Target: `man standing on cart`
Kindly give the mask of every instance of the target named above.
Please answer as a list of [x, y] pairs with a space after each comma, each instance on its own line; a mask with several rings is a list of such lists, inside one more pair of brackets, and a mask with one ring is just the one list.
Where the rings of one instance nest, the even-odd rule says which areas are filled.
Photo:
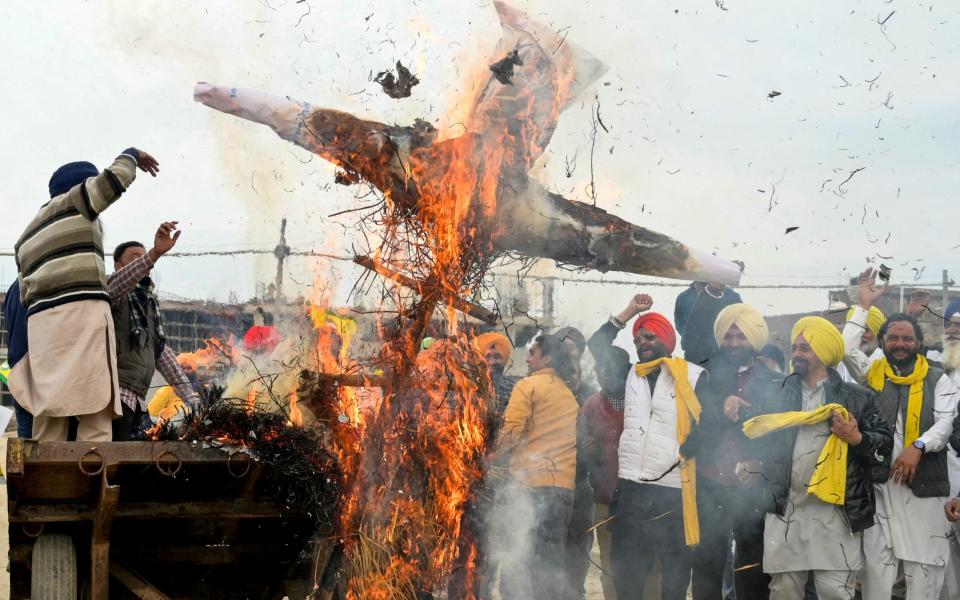
[[106, 170], [100, 172], [89, 162], [68, 163], [55, 171], [49, 182], [50, 200], [42, 206], [16, 243], [15, 250], [21, 299], [27, 311], [28, 353], [10, 373], [10, 388], [17, 400], [34, 415], [33, 438], [44, 441], [67, 441], [69, 417], [79, 417], [77, 441], [111, 441], [113, 417], [122, 414], [116, 364], [116, 344], [103, 259], [103, 229], [98, 217], [126, 191], [135, 178], [137, 168], [156, 176], [159, 163], [148, 153], [130, 147], [122, 152]]

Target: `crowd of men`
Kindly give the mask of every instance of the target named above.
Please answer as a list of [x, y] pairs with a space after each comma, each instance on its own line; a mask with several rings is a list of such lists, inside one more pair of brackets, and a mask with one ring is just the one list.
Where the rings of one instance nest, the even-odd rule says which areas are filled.
[[[674, 322], [654, 311], [652, 297], [639, 293], [588, 338], [572, 327], [537, 337], [529, 347], [527, 378], [506, 375], [513, 347], [505, 336], [488, 332], [475, 340], [489, 366], [497, 396], [497, 434], [491, 471], [508, 473], [492, 504], [470, 510], [467, 529], [482, 537], [483, 572], [476, 585], [453, 578], [450, 597], [488, 597], [497, 570], [502, 599], [582, 599], [595, 535], [599, 544], [604, 598], [682, 600], [692, 590], [693, 599], [807, 598], [887, 600], [897, 593], [910, 600], [960, 597], [960, 548], [952, 522], [960, 521], [960, 417], [960, 300], [945, 307], [942, 347], [928, 346], [915, 314], [885, 315], [874, 305], [886, 290], [870, 268], [860, 275], [858, 304], [851, 309], [842, 331], [820, 316], [803, 317], [792, 327], [789, 369], [782, 351], [770, 344], [766, 320], [729, 288], [697, 281], [676, 300]], [[149, 250], [140, 242], [124, 242], [113, 251], [114, 274], [105, 276], [101, 214], [123, 195], [140, 169], [156, 177], [158, 162], [146, 152], [128, 147], [102, 173], [87, 161], [64, 165], [49, 179], [50, 196], [16, 243], [18, 278], [6, 296], [4, 310], [9, 329], [10, 388], [17, 402], [19, 435], [41, 440], [126, 441], [138, 429], [152, 377], [158, 370], [190, 406], [197, 397], [167, 344], [150, 270], [181, 236], [174, 221], [162, 223]], [[591, 388], [581, 368], [586, 351], [592, 355], [599, 389]], [[638, 361], [613, 342], [629, 326]], [[675, 357], [678, 339], [685, 358]]]
[[[790, 358], [770, 343], [766, 319], [728, 287], [695, 282], [675, 302], [674, 323], [654, 311], [650, 295], [636, 294], [623, 311], [602, 323], [588, 339], [570, 327], [537, 338], [529, 345], [528, 376], [519, 380], [504, 374], [511, 348], [506, 337], [490, 332], [477, 340], [492, 370], [502, 418], [491, 475], [501, 466], [508, 482], [496, 490], [498, 500], [486, 510], [485, 574], [475, 593], [486, 599], [498, 571], [501, 598], [582, 599], [595, 535], [598, 540], [604, 599], [730, 599], [960, 599], [959, 497], [960, 479], [960, 300], [950, 303], [943, 316], [943, 343], [928, 345], [914, 310], [886, 316], [874, 305], [887, 289], [869, 268], [858, 279], [859, 297], [842, 330], [821, 316], [802, 317], [792, 328]], [[599, 390], [589, 389], [579, 367], [585, 350], [592, 354]], [[626, 327], [631, 331], [638, 362], [613, 342]], [[685, 358], [674, 357], [679, 339]]]

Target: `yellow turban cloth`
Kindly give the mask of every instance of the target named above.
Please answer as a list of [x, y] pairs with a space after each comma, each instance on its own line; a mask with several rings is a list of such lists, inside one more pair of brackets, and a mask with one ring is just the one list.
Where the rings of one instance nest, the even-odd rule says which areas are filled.
[[[812, 493], [825, 502], [840, 505], [844, 505], [846, 486], [848, 443], [832, 433], [820, 453], [815, 470], [809, 483], [807, 493]], [[849, 418], [847, 409], [840, 404], [832, 403], [820, 407], [812, 411], [797, 411], [762, 415], [748, 420], [744, 423], [742, 428], [745, 435], [751, 439], [790, 427], [819, 423], [831, 417], [834, 410], [845, 418]]]
[[[684, 359], [667, 357], [636, 365], [635, 369], [638, 376], [644, 377], [661, 365], [666, 366], [675, 382], [675, 392], [677, 414], [676, 433], [678, 444], [683, 445], [692, 429], [692, 420], [700, 423], [701, 405], [688, 378], [688, 364]], [[696, 500], [696, 459], [683, 459], [680, 464], [683, 519], [686, 545], [696, 546], [700, 540], [699, 523]]]
[[493, 332], [489, 332], [480, 335], [475, 338], [475, 343], [481, 354], [485, 354], [490, 347], [494, 347], [506, 358], [510, 357], [512, 350], [512, 346], [508, 338], [500, 333]]
[[[875, 306], [871, 306], [867, 314], [866, 325], [875, 335], [878, 335], [881, 328], [885, 322], [886, 318], [883, 312]], [[846, 318], [847, 322], [851, 319], [855, 311], [855, 307], [851, 307], [847, 313]]]
[[742, 331], [753, 348], [755, 352], [759, 352], [767, 344], [769, 337], [769, 331], [766, 323], [761, 314], [752, 307], [741, 303], [737, 303], [728, 306], [721, 310], [716, 319], [714, 326], [714, 333], [717, 344], [721, 344], [724, 336], [734, 323]]
[[897, 385], [909, 385], [907, 411], [904, 435], [904, 447], [910, 447], [920, 435], [920, 417], [923, 400], [923, 386], [929, 367], [928, 361], [922, 354], [918, 354], [913, 373], [906, 376], [900, 376], [895, 373], [886, 358], [874, 361], [867, 374], [867, 383], [871, 388], [879, 393], [883, 390], [886, 379]]
[[841, 361], [845, 352], [845, 347], [843, 338], [837, 328], [829, 321], [821, 317], [810, 316], [800, 319], [794, 326], [791, 333], [791, 342], [795, 342], [801, 334], [809, 344], [818, 358], [828, 367], [835, 368]]

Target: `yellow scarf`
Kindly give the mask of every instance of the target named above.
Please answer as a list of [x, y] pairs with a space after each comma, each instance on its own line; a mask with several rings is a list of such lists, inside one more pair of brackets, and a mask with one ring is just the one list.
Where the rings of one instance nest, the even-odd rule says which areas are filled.
[[[812, 493], [825, 502], [840, 505], [844, 504], [846, 484], [848, 443], [832, 433], [820, 453], [815, 470], [809, 484], [807, 493]], [[812, 411], [795, 411], [762, 415], [748, 420], [744, 423], [742, 428], [745, 435], [752, 439], [790, 427], [820, 423], [831, 417], [834, 410], [847, 419], [849, 414], [846, 408], [839, 404], [832, 403], [820, 407]]]
[[[692, 429], [691, 418], [699, 424], [701, 412], [701, 405], [688, 379], [688, 364], [684, 359], [667, 357], [636, 365], [635, 370], [638, 376], [645, 377], [661, 365], [665, 365], [675, 382], [677, 410], [676, 433], [678, 443], [682, 445], [686, 440]], [[680, 467], [684, 529], [686, 545], [691, 546], [697, 545], [700, 540], [700, 534], [696, 500], [696, 460], [692, 458], [681, 460]]]
[[910, 447], [920, 435], [920, 417], [923, 400], [923, 384], [928, 371], [929, 365], [926, 358], [922, 355], [918, 355], [913, 373], [907, 376], [898, 376], [893, 370], [886, 358], [875, 361], [871, 366], [867, 375], [868, 385], [877, 392], [882, 392], [886, 379], [897, 385], [910, 385], [909, 391], [905, 426], [904, 447]]

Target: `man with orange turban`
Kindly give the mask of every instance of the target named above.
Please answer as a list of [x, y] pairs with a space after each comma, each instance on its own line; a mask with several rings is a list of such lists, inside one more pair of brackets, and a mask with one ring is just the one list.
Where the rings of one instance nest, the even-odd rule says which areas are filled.
[[802, 317], [791, 332], [793, 374], [786, 378], [775, 395], [762, 405], [740, 409], [740, 416], [753, 416], [742, 427], [748, 437], [762, 443], [758, 472], [769, 502], [764, 527], [763, 570], [771, 576], [770, 598], [774, 600], [802, 600], [809, 573], [813, 573], [819, 599], [846, 600], [854, 596], [855, 579], [865, 563], [861, 544], [862, 532], [873, 525], [876, 509], [872, 492], [872, 476], [889, 465], [893, 442], [891, 429], [877, 410], [873, 393], [862, 387], [842, 381], [836, 370], [844, 355], [844, 340], [835, 326], [821, 317]]
[[510, 359], [513, 347], [509, 340], [505, 335], [495, 332], [487, 332], [476, 337], [475, 343], [488, 366], [497, 396], [496, 412], [499, 420], [502, 416], [518, 378], [504, 374]]
[[633, 340], [640, 361], [628, 372], [624, 393], [624, 421], [618, 452], [618, 472], [617, 491], [611, 507], [611, 564], [617, 595], [621, 598], [636, 597], [644, 586], [654, 564], [659, 561], [662, 567], [660, 596], [665, 600], [685, 600], [690, 581], [692, 553], [689, 547], [699, 543], [699, 520], [697, 515], [695, 461], [682, 458], [679, 449], [700, 417], [700, 406], [697, 394], [705, 383], [704, 369], [679, 358], [671, 358], [676, 345], [676, 331], [662, 314], [647, 312], [654, 302], [648, 294], [637, 294], [619, 315], [610, 318], [590, 339], [588, 346], [598, 362], [611, 361], [613, 341], [630, 320], [637, 317], [632, 326]]

